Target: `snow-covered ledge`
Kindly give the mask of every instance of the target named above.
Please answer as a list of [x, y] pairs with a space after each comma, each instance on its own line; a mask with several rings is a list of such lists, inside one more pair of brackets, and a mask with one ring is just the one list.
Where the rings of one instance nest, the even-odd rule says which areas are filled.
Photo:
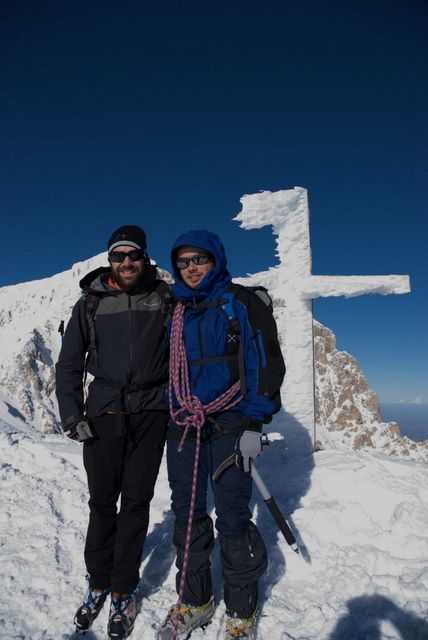
[[329, 276], [311, 275], [312, 266], [309, 227], [309, 212], [307, 190], [298, 186], [293, 189], [274, 192], [265, 191], [241, 197], [242, 211], [234, 218], [246, 230], [272, 225], [277, 245], [277, 254], [280, 264], [265, 271], [238, 280], [246, 284], [262, 284], [270, 290], [274, 298], [285, 301], [285, 306], [277, 309], [278, 316], [284, 314], [285, 332], [282, 345], [287, 368], [284, 403], [288, 415], [309, 430], [311, 437], [315, 438], [314, 375], [312, 300], [321, 297], [340, 296], [351, 297], [366, 294], [401, 294], [410, 292], [410, 281], [408, 275], [360, 276]]

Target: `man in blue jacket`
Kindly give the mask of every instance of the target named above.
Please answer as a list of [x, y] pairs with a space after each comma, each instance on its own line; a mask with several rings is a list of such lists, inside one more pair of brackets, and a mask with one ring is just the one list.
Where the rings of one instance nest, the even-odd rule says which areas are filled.
[[[168, 640], [175, 625], [177, 638], [187, 638], [194, 629], [208, 624], [214, 612], [209, 556], [214, 544], [213, 523], [207, 512], [206, 498], [208, 480], [212, 485], [219, 537], [227, 617], [225, 638], [254, 638], [257, 609], [258, 580], [267, 567], [266, 548], [249, 510], [252, 488], [249, 461], [260, 453], [262, 424], [268, 422], [281, 407], [280, 391], [285, 369], [271, 307], [253, 291], [232, 283], [227, 267], [224, 247], [219, 237], [210, 231], [198, 230], [181, 235], [172, 248], [172, 265], [175, 278], [174, 293], [181, 308], [180, 337], [174, 329], [175, 313], [171, 337], [171, 362], [177, 359], [179, 352], [185, 350], [183, 370], [188, 378], [182, 389], [170, 362], [171, 418], [167, 439], [168, 474], [172, 493], [172, 507], [175, 517], [174, 542], [177, 552], [177, 591], [180, 595], [178, 606], [169, 612], [158, 634], [160, 640]], [[199, 445], [193, 429], [182, 439], [186, 419], [194, 426], [192, 411], [198, 413], [200, 405], [204, 406]], [[192, 525], [187, 557], [186, 536], [192, 492], [196, 490]], [[237, 463], [227, 467], [215, 483], [211, 477], [231, 455]], [[195, 452], [196, 447], [199, 455], [196, 488], [193, 479]]]

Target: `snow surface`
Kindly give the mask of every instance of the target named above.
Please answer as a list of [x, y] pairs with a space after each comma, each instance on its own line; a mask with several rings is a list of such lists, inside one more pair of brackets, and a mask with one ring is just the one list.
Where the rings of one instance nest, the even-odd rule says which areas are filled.
[[[261, 583], [258, 637], [264, 640], [428, 640], [428, 532], [428, 467], [378, 454], [338, 449], [311, 453], [311, 438], [307, 426], [312, 418], [313, 394], [299, 393], [307, 378], [307, 364], [300, 370], [299, 359], [288, 352], [286, 394], [288, 413], [277, 416], [270, 427], [272, 443], [262, 454], [258, 469], [294, 528], [301, 550], [301, 557], [296, 556], [282, 539], [258, 494], [254, 496], [254, 516], [268, 546], [269, 567]], [[55, 361], [59, 347], [58, 322], [67, 317], [78, 295], [78, 280], [91, 269], [105, 262], [105, 256], [98, 256], [50, 279], [0, 289], [0, 326], [4, 328], [2, 347], [3, 388], [0, 397], [0, 580], [0, 640], [65, 640], [73, 635], [72, 618], [85, 590], [83, 552], [88, 517], [86, 481], [80, 446], [60, 436], [40, 433], [31, 429], [56, 413], [53, 399], [41, 415], [37, 392], [41, 380], [44, 397], [51, 393], [49, 361]], [[251, 209], [247, 195], [246, 229], [266, 223], [263, 205], [276, 213], [274, 232], [278, 234], [278, 249], [283, 265], [245, 279], [246, 284], [257, 283], [270, 287], [275, 298], [286, 300], [286, 306], [277, 310], [285, 345], [294, 344], [302, 355], [311, 343], [311, 330], [300, 334], [301, 311], [311, 318], [310, 300], [301, 295], [288, 277], [289, 259], [297, 259], [295, 273], [305, 285], [309, 299], [316, 282], [310, 274], [310, 250], [304, 189], [274, 194], [258, 194], [257, 208]], [[141, 608], [132, 637], [150, 639], [175, 598], [170, 492], [163, 461], [152, 507], [151, 523], [141, 565]], [[361, 277], [341, 291], [338, 280], [317, 283], [318, 295], [356, 295], [370, 288], [380, 294], [407, 285], [400, 275], [394, 283], [386, 276], [377, 276], [374, 287]], [[221, 640], [224, 614], [218, 547], [213, 554], [215, 594], [218, 604], [213, 623], [204, 631], [194, 632], [191, 640]], [[38, 361], [47, 367], [32, 377], [31, 371], [18, 369], [19, 355], [25, 345], [38, 350]], [[107, 606], [85, 640], [106, 638]], [[12, 401], [23, 393], [37, 401], [25, 409], [34, 417], [25, 419]], [[281, 227], [281, 217], [287, 208], [303, 213], [295, 225]], [[292, 240], [288, 254], [284, 241]]]
[[[302, 551], [301, 558], [293, 553], [279, 534], [255, 488], [254, 515], [268, 547], [269, 567], [261, 583], [258, 637], [264, 640], [399, 640], [428, 639], [428, 554], [427, 533], [428, 467], [389, 458], [383, 455], [340, 451], [322, 451], [311, 454], [308, 430], [280, 415], [272, 422], [272, 445], [264, 450], [257, 467], [295, 531]], [[0, 639], [65, 640], [73, 633], [72, 618], [85, 589], [83, 550], [88, 515], [86, 482], [80, 446], [58, 436], [14, 430], [0, 425], [1, 483], [0, 577], [2, 586], [0, 602]], [[151, 523], [141, 566], [141, 609], [131, 638], [155, 639], [155, 631], [174, 599], [174, 554], [171, 540], [173, 520], [169, 507], [170, 492], [163, 463], [152, 506]], [[192, 640], [219, 640], [224, 623], [224, 609], [217, 547], [213, 553], [215, 593], [218, 605], [212, 625], [192, 635]], [[85, 638], [91, 640], [106, 638], [107, 606]]]

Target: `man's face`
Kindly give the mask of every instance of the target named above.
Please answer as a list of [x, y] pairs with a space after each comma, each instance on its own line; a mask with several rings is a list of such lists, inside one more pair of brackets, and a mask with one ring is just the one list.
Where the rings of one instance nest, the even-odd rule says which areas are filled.
[[[110, 261], [112, 276], [122, 290], [127, 291], [132, 290], [137, 284], [143, 275], [144, 269], [144, 258], [134, 261], [127, 257], [121, 262], [116, 262]], [[121, 252], [125, 254], [135, 251], [134, 247], [126, 246], [117, 246], [112, 253]]]
[[[206, 264], [196, 264], [190, 259], [188, 263], [188, 266], [182, 269], [177, 268], [184, 283], [191, 289], [196, 289], [207, 273], [214, 268], [215, 264], [211, 257]], [[184, 258], [190, 258], [201, 255], [206, 256], [210, 254], [204, 249], [192, 246], [185, 246], [179, 248], [177, 255], [177, 259]]]

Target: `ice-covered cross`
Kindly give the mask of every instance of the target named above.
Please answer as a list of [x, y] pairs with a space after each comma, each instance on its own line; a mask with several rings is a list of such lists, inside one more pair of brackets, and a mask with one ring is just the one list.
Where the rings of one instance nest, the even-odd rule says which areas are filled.
[[314, 392], [313, 321], [312, 312], [312, 301], [318, 297], [339, 296], [351, 297], [366, 294], [402, 294], [410, 291], [409, 277], [405, 275], [369, 276], [328, 276], [312, 275], [307, 189], [299, 187], [273, 192], [266, 191], [241, 197], [242, 210], [234, 219], [240, 222], [242, 227], [247, 230], [272, 225], [277, 244], [277, 253], [281, 263], [267, 271], [239, 279], [246, 284], [262, 284], [268, 288], [274, 298], [285, 299], [285, 334], [283, 338], [284, 355], [287, 367], [284, 403], [287, 413], [308, 429], [312, 438], [315, 431]]

